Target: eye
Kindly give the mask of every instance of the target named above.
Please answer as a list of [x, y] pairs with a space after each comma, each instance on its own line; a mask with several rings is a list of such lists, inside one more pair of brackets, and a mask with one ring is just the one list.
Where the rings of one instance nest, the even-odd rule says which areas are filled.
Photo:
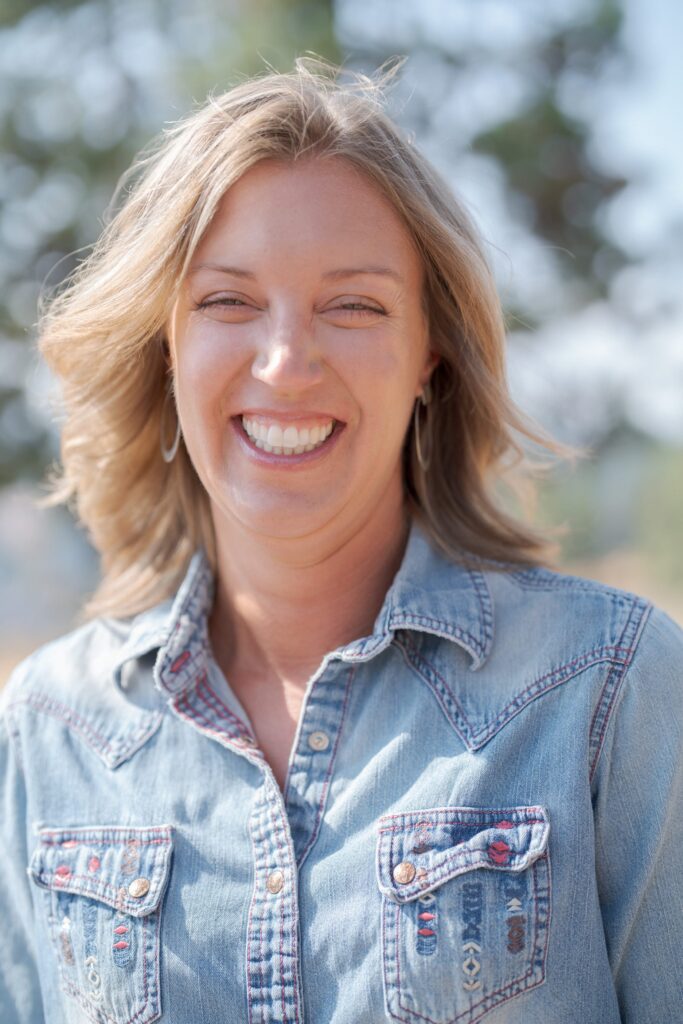
[[224, 298], [205, 300], [197, 304], [195, 308], [200, 309], [207, 308], [213, 306], [224, 306], [229, 307], [242, 306], [246, 304], [241, 300], [233, 297], [224, 297]]
[[385, 311], [383, 309], [358, 302], [349, 302], [333, 308], [344, 310], [353, 313], [362, 313], [367, 312], [376, 314], [385, 315]]

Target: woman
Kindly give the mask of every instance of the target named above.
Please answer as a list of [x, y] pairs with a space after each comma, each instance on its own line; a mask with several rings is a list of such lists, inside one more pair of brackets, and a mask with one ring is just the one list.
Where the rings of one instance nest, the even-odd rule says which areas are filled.
[[63, 384], [62, 475], [53, 482], [53, 501], [72, 501], [102, 557], [103, 579], [78, 629], [39, 649], [15, 670], [3, 693], [2, 1021], [33, 1022], [360, 1022], [659, 1022], [680, 1017], [683, 821], [681, 631], [662, 611], [635, 595], [551, 570], [544, 538], [506, 511], [496, 489], [521, 449], [516, 433], [560, 451], [518, 415], [506, 393], [502, 313], [475, 229], [447, 187], [381, 110], [379, 86], [360, 76], [344, 86], [321, 65], [299, 60], [294, 71], [245, 81], [175, 126], [135, 167], [137, 177], [94, 251], [43, 317], [40, 350]]

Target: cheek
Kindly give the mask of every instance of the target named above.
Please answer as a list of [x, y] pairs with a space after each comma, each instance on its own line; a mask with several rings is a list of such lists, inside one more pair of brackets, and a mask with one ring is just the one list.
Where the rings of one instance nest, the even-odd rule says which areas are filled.
[[358, 346], [346, 363], [346, 381], [360, 408], [365, 425], [371, 428], [377, 435], [377, 442], [395, 443], [395, 433], [404, 431], [412, 409], [419, 370], [405, 349], [392, 345], [369, 345]]
[[215, 326], [207, 326], [191, 334], [186, 335], [177, 355], [178, 391], [180, 406], [199, 410], [207, 410], [217, 402], [224, 402], [228, 396], [245, 358], [243, 348], [227, 337], [225, 331]]

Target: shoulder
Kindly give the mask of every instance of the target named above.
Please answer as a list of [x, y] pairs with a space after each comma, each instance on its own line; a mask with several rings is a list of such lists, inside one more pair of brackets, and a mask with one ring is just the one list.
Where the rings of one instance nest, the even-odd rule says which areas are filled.
[[680, 668], [683, 655], [683, 628], [665, 611], [646, 597], [628, 590], [608, 585], [592, 579], [544, 568], [510, 572], [507, 585], [526, 596], [526, 608], [533, 602], [531, 595], [538, 595], [545, 614], [558, 612], [564, 617], [577, 617], [583, 628], [591, 624], [604, 637], [613, 641], [627, 636], [632, 638], [631, 650], [652, 659], [660, 655], [665, 658], [671, 655]]
[[151, 665], [149, 673], [139, 673], [143, 687], [126, 693], [118, 684], [121, 667], [133, 655], [148, 651], [153, 658], [157, 649], [149, 624], [156, 621], [155, 609], [127, 619], [96, 618], [40, 646], [14, 668], [0, 694], [0, 716], [24, 753], [38, 744], [53, 751], [75, 739], [95, 753], [110, 767], [115, 767], [144, 738], [157, 728], [161, 716], [160, 703], [152, 683]]
[[68, 632], [39, 646], [13, 669], [2, 690], [1, 705], [3, 709], [25, 701], [37, 694], [48, 693], [54, 697], [74, 695], [85, 688], [89, 690], [112, 671], [117, 657], [130, 636], [130, 622], [98, 618], [79, 626]]
[[600, 664], [606, 677], [601, 697], [608, 702], [610, 715], [629, 690], [639, 690], [644, 699], [651, 698], [662, 706], [670, 699], [683, 711], [683, 629], [667, 612], [642, 595], [590, 579], [545, 568], [485, 573], [495, 611], [497, 647], [499, 654], [513, 655], [537, 666], [539, 673], [565, 674]]
[[[584, 577], [544, 567], [518, 569], [511, 567], [495, 571], [490, 569], [483, 573], [492, 600], [498, 642], [503, 643], [518, 634], [542, 648], [560, 645], [575, 656], [595, 654], [611, 655], [617, 660], [630, 661], [648, 619], [653, 618], [660, 623], [668, 617], [645, 596]], [[675, 633], [678, 627], [669, 619]]]

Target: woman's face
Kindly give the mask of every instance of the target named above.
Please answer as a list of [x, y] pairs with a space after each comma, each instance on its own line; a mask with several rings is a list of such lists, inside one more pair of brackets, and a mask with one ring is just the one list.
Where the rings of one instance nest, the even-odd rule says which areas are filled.
[[335, 526], [351, 531], [402, 500], [401, 451], [413, 408], [433, 366], [421, 304], [423, 267], [407, 232], [391, 205], [360, 173], [338, 157], [291, 163], [264, 161], [252, 168], [228, 191], [195, 254], [167, 329], [176, 380], [177, 405], [186, 448], [209, 497], [217, 531], [227, 521], [271, 537], [298, 538]]

